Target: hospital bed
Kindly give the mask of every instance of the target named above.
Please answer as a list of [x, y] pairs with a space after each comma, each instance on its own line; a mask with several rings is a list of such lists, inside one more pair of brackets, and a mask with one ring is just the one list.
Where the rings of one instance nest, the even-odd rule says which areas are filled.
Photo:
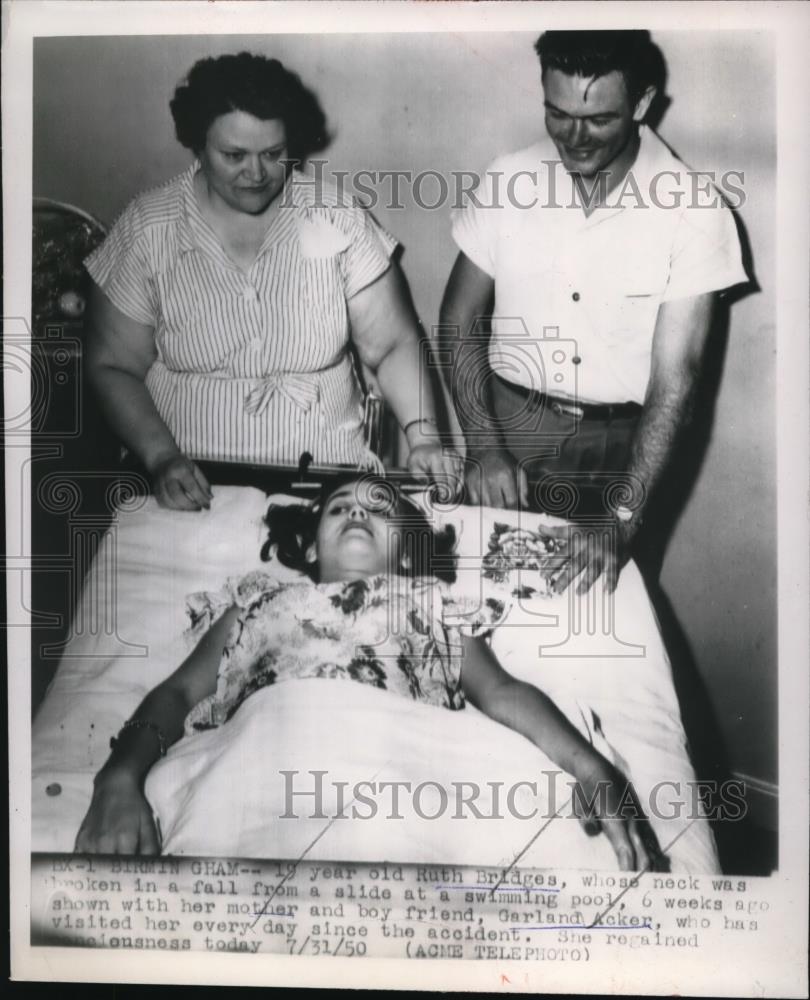
[[[164, 852], [178, 855], [316, 859], [614, 869], [617, 863], [605, 836], [588, 837], [571, 814], [569, 780], [526, 740], [468, 706], [459, 713], [412, 701], [352, 681], [290, 680], [252, 695], [225, 726], [182, 739], [150, 772], [145, 790], [161, 828]], [[268, 493], [252, 486], [218, 485], [210, 510], [192, 514], [166, 510], [138, 489], [123, 495], [85, 580], [58, 670], [33, 723], [32, 851], [69, 852], [91, 796], [93, 777], [109, 754], [109, 742], [148, 691], [170, 673], [188, 653], [187, 597], [258, 568], [286, 580], [292, 571], [260, 558]], [[630, 562], [611, 596], [599, 581], [587, 595], [530, 593], [531, 571], [515, 569], [507, 575], [508, 608], [490, 640], [505, 669], [544, 690], [588, 739], [630, 777], [673, 871], [717, 872], [718, 860], [708, 821], [702, 817], [669, 662], [642, 578]], [[454, 524], [458, 540], [458, 591], [487, 600], [481, 565], [503, 525], [537, 532], [555, 521], [542, 515], [467, 507], [416, 494], [434, 525]], [[343, 809], [361, 782], [374, 782], [377, 809]], [[311, 476], [302, 489], [292, 481], [281, 502], [302, 502], [317, 481]], [[392, 817], [391, 783], [401, 782], [401, 819]], [[317, 784], [321, 808], [312, 808]]]

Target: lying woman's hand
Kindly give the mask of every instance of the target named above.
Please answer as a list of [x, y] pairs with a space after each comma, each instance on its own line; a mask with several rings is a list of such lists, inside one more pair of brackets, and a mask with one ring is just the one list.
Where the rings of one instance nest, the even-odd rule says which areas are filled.
[[592, 837], [602, 831], [612, 845], [622, 871], [667, 870], [668, 863], [642, 810], [633, 786], [619, 771], [603, 759], [586, 775], [578, 779], [574, 788], [574, 809], [585, 831]]
[[127, 774], [116, 771], [100, 774], [97, 778], [90, 807], [79, 829], [73, 852], [82, 854], [157, 855], [160, 851], [160, 844], [151, 809], [140, 789], [138, 781]]
[[418, 476], [425, 476], [440, 483], [446, 483], [449, 488], [448, 500], [457, 497], [462, 487], [463, 479], [464, 462], [461, 456], [445, 449], [438, 443], [421, 443], [410, 449], [407, 462], [409, 471]]
[[153, 492], [160, 506], [171, 509], [195, 511], [210, 508], [212, 493], [209, 485], [201, 470], [192, 460], [178, 452], [156, 462], [150, 469], [153, 481]]

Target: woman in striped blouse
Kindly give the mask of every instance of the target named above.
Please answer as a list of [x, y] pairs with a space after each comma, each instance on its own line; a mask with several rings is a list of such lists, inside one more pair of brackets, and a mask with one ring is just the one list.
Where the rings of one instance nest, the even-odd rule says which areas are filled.
[[408, 466], [414, 473], [458, 475], [460, 459], [444, 453], [437, 441], [434, 403], [419, 341], [418, 322], [392, 254], [397, 242], [337, 187], [292, 167], [327, 144], [326, 120], [315, 96], [278, 61], [243, 53], [198, 61], [170, 103], [179, 141], [197, 157], [187, 172], [135, 199], [118, 219], [104, 243], [85, 262], [94, 283], [89, 324], [88, 373], [114, 431], [150, 472], [157, 501], [168, 507], [194, 511], [210, 505], [211, 489], [194, 459], [292, 465], [308, 450], [318, 464], [359, 464], [366, 458], [362, 421], [362, 397], [349, 346], [373, 374], [409, 441]]

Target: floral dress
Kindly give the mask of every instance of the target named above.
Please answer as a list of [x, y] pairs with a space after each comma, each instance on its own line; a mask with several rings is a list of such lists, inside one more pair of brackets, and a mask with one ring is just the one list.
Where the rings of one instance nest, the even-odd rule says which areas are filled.
[[[245, 698], [256, 690], [292, 678], [326, 678], [358, 681], [414, 699], [455, 710], [465, 707], [461, 686], [461, 640], [458, 626], [444, 624], [435, 604], [441, 600], [437, 580], [379, 576], [348, 582], [315, 584], [310, 581], [281, 582], [259, 572], [229, 583], [220, 594], [196, 594], [189, 599], [193, 635], [203, 631], [235, 602], [242, 609], [228, 638], [219, 669], [216, 692], [194, 707], [186, 720], [186, 733], [219, 726], [231, 717]], [[488, 613], [485, 608], [480, 617], [482, 622]]]
[[[217, 727], [229, 719], [252, 692], [291, 678], [326, 678], [356, 681], [423, 702], [458, 711], [465, 705], [461, 682], [462, 635], [485, 636], [507, 616], [514, 600], [548, 593], [549, 575], [558, 561], [558, 543], [548, 537], [495, 524], [478, 580], [485, 588], [465, 594], [462, 588], [449, 588], [433, 578], [382, 576], [319, 585], [305, 578], [282, 582], [261, 570], [228, 581], [220, 592], [199, 592], [188, 597], [189, 638], [196, 641], [229, 608], [236, 604], [241, 610], [227, 640], [219, 668], [216, 691], [193, 708], [185, 722], [186, 733]], [[521, 575], [516, 586], [511, 570], [529, 571], [534, 586], [526, 586]]]

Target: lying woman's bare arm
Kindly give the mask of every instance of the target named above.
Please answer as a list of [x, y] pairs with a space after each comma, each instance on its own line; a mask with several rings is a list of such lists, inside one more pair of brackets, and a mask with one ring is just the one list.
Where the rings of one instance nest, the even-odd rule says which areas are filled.
[[657, 863], [657, 845], [647, 826], [633, 816], [625, 817], [620, 810], [629, 783], [609, 762], [590, 745], [547, 696], [532, 685], [518, 680], [504, 670], [483, 639], [465, 637], [462, 679], [465, 694], [473, 705], [492, 718], [525, 736], [563, 770], [574, 777], [581, 791], [576, 794], [592, 805], [591, 811], [583, 810], [579, 816], [589, 832], [604, 831], [623, 870], [639, 870]]
[[154, 328], [133, 320], [117, 309], [97, 286], [92, 287], [87, 332], [87, 376], [96, 393], [108, 423], [123, 443], [136, 454], [152, 477], [155, 494], [161, 505], [178, 509], [194, 510], [210, 506], [210, 490], [200, 470], [181, 453], [171, 433], [158, 412], [145, 384], [146, 375], [157, 357]]
[[164, 750], [182, 737], [186, 715], [195, 705], [216, 690], [217, 675], [223, 649], [239, 610], [235, 605], [225, 613], [205, 635], [191, 654], [175, 672], [147, 695], [132, 717], [132, 721], [143, 724], [122, 730], [111, 755], [96, 777], [92, 802], [76, 837], [75, 850], [80, 853], [139, 854], [157, 854], [160, 848], [150, 808], [143, 794], [144, 782], [149, 771]]

